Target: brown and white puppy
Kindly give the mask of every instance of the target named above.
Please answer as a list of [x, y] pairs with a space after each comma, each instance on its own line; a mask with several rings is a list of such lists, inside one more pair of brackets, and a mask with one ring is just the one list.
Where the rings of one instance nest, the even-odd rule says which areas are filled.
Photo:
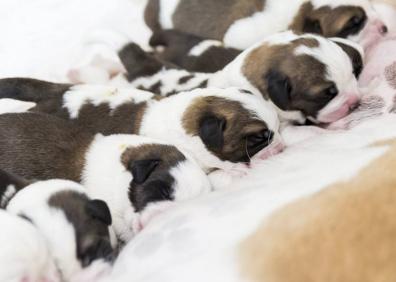
[[291, 29], [297, 32], [317, 33], [326, 37], [340, 37], [352, 39], [369, 45], [378, 40], [387, 30], [368, 0], [259, 0], [240, 1], [236, 0], [222, 0], [218, 1], [204, 0], [150, 0], [147, 5], [145, 13], [145, 20], [148, 26], [154, 31], [161, 29], [174, 29], [202, 37], [224, 41], [226, 46], [242, 49], [246, 49], [269, 35]]
[[[109, 86], [81, 85], [70, 87], [63, 93], [56, 95], [57, 90], [47, 93], [41, 90], [47, 83], [42, 81], [42, 86], [36, 87], [41, 82], [15, 78], [0, 80], [0, 98], [7, 98], [15, 97], [23, 101], [32, 101], [37, 103], [31, 111], [46, 112], [68, 120], [88, 130], [106, 135], [123, 133], [128, 134], [137, 134], [166, 141], [183, 149], [193, 156], [205, 171], [210, 171], [214, 169], [221, 169], [235, 172], [235, 168], [246, 169], [246, 163], [252, 158], [265, 158], [280, 151], [283, 146], [278, 132], [279, 122], [276, 112], [270, 104], [252, 95], [247, 94], [242, 90], [234, 88], [222, 89], [197, 89], [193, 91], [161, 99], [152, 99], [153, 94], [130, 88], [120, 88]], [[59, 85], [59, 89], [63, 89], [64, 85]]]
[[163, 47], [163, 50], [159, 51], [155, 51], [155, 55], [160, 59], [174, 64], [188, 71], [211, 73], [218, 71], [222, 69], [239, 55], [243, 51], [233, 48], [227, 48], [221, 41], [217, 40], [206, 39], [198, 36], [174, 30], [159, 30], [154, 32], [150, 40], [150, 45], [153, 47]]
[[43, 179], [62, 178], [81, 182], [90, 196], [105, 201], [109, 206], [113, 219], [112, 225], [119, 239], [127, 241], [143, 228], [150, 218], [173, 202], [188, 199], [210, 191], [210, 185], [207, 177], [197, 164], [187, 155], [182, 153], [174, 146], [167, 143], [134, 135], [115, 135], [105, 136], [92, 134], [84, 128], [79, 127], [57, 117], [38, 113], [21, 113], [0, 115], [0, 166], [7, 170], [18, 174], [30, 179]]
[[[96, 263], [111, 260], [114, 255], [113, 246], [115, 242], [112, 240], [110, 227], [112, 220], [109, 209], [105, 202], [98, 200], [92, 200], [87, 196], [84, 188], [79, 184], [66, 180], [55, 179], [44, 181], [39, 181], [21, 188], [10, 198], [4, 207], [9, 212], [25, 219], [33, 225], [42, 236], [48, 249], [48, 255], [56, 266], [58, 273], [55, 277], [59, 277], [63, 281], [69, 281], [87, 267], [96, 268], [99, 273], [105, 270], [104, 266]], [[0, 186], [8, 190], [12, 187], [16, 187], [23, 183], [29, 183], [25, 180], [21, 179], [0, 170], [1, 179]], [[45, 252], [32, 261], [17, 261], [18, 272], [24, 268], [41, 266]], [[14, 273], [15, 277], [26, 275], [28, 279], [32, 273], [25, 273]], [[31, 249], [25, 250], [28, 256]], [[10, 280], [6, 281], [25, 281], [25, 280]], [[14, 264], [9, 269], [13, 270]], [[29, 263], [24, 265], [21, 263]]]
[[296, 121], [303, 124], [307, 118], [315, 123], [331, 123], [345, 116], [358, 104], [360, 96], [356, 77], [358, 77], [363, 67], [363, 51], [358, 45], [340, 38], [328, 39], [311, 34], [297, 35], [290, 31], [271, 36], [259, 43], [246, 50], [222, 70], [213, 74], [199, 73], [193, 73], [176, 69], [170, 69], [163, 65], [157, 60], [157, 68], [151, 68], [154, 64], [155, 58], [149, 54], [143, 55], [143, 51], [133, 44], [127, 45], [120, 53], [120, 58], [128, 72], [126, 76], [132, 86], [152, 91], [165, 96], [182, 91], [209, 86], [222, 87], [228, 87], [232, 86], [244, 88], [261, 97], [272, 102], [277, 108], [282, 119]]
[[330, 186], [322, 192], [290, 204], [276, 212], [261, 225], [255, 233], [250, 236], [242, 243], [240, 257], [241, 269], [247, 281], [256, 282], [270, 281], [275, 282], [354, 281], [365, 282], [376, 281], [393, 282], [396, 276], [396, 247], [394, 237], [396, 230], [396, 208], [394, 204], [396, 200], [396, 175], [393, 169], [396, 163], [396, 144], [394, 140], [389, 143], [390, 147], [385, 154], [370, 164], [353, 178], [348, 181]]

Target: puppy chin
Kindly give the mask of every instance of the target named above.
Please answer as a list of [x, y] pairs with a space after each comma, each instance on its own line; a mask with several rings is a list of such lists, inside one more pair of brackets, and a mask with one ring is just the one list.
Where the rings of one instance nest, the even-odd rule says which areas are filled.
[[[96, 261], [95, 261], [89, 266], [83, 269], [78, 273], [75, 274], [70, 280], [70, 281], [75, 282], [92, 282], [99, 281], [104, 278], [110, 274], [112, 268], [110, 263], [107, 262], [102, 260], [98, 260]], [[47, 282], [49, 282], [53, 280], [46, 281], [48, 280], [43, 280]]]
[[345, 117], [354, 109], [358, 106], [360, 99], [360, 94], [342, 94], [337, 97], [328, 105], [320, 111], [316, 119], [317, 123], [329, 124], [337, 121]]
[[369, 21], [364, 28], [357, 37], [357, 41], [362, 45], [365, 51], [366, 52], [370, 52], [370, 49], [374, 46], [386, 36], [387, 32], [387, 28], [383, 21], [379, 20], [380, 19], [377, 19], [373, 20], [369, 20]]

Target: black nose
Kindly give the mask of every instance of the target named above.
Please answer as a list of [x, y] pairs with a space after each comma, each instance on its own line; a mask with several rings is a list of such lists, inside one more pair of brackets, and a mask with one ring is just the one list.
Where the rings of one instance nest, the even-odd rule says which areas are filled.
[[388, 31], [387, 25], [386, 27], [384, 24], [381, 28], [380, 32], [383, 34], [386, 34]]

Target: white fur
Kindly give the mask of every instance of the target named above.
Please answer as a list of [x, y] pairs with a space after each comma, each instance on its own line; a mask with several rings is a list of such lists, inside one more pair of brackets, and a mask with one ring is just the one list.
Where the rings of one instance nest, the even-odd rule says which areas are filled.
[[160, 81], [161, 81], [162, 85], [160, 88], [161, 95], [166, 96], [170, 93], [190, 90], [198, 87], [202, 82], [206, 80], [212, 76], [211, 74], [201, 73], [196, 73], [193, 78], [186, 83], [182, 84], [179, 83], [180, 78], [187, 76], [192, 74], [184, 70], [172, 69], [168, 70], [164, 69], [154, 75], [149, 77], [145, 77], [139, 78], [133, 81], [130, 85], [136, 87], [142, 86], [145, 88], [149, 88], [153, 85]]
[[110, 86], [94, 85], [78, 85], [73, 87], [63, 95], [63, 107], [67, 109], [71, 118], [74, 119], [78, 118], [79, 112], [82, 106], [87, 103], [91, 103], [96, 106], [103, 104], [109, 104], [109, 106], [112, 110], [125, 103], [129, 102], [138, 103], [147, 101], [154, 97], [152, 93], [132, 88], [119, 88]]
[[[86, 155], [86, 163], [82, 177], [84, 185], [91, 197], [104, 200], [108, 205], [112, 214], [114, 230], [119, 238], [125, 241], [129, 241], [140, 229], [141, 218], [145, 214], [135, 212], [134, 208], [131, 203], [128, 197], [129, 186], [133, 178], [131, 172], [127, 170], [121, 162], [121, 156], [128, 148], [146, 144], [170, 145], [169, 143], [155, 140], [137, 135], [114, 135], [106, 137], [98, 134], [89, 149]], [[190, 158], [171, 169], [170, 173], [175, 179], [174, 189], [176, 201], [195, 197], [210, 190], [210, 186], [207, 177], [195, 162], [194, 163]]]
[[60, 191], [75, 191], [81, 193], [85, 193], [84, 188], [80, 185], [74, 182], [65, 180], [49, 180], [37, 182], [26, 187], [15, 195], [8, 204], [7, 211], [19, 215], [24, 215], [31, 219], [45, 239], [48, 246], [50, 255], [55, 259], [57, 266], [61, 273], [63, 278], [67, 280], [73, 275], [81, 270], [81, 266], [76, 256], [76, 242], [75, 233], [73, 225], [69, 222], [64, 213], [60, 210], [49, 206], [48, 201], [51, 196]]
[[48, 250], [45, 240], [38, 230], [28, 221], [4, 211], [0, 210], [0, 227], [1, 225], [0, 240], [1, 249], [0, 256], [0, 263], [3, 267], [0, 268], [0, 281], [14, 282], [27, 281], [51, 281], [55, 282], [59, 281], [54, 264]]
[[189, 51], [188, 55], [191, 56], [200, 56], [212, 47], [217, 47], [222, 46], [222, 42], [217, 40], [205, 40], [196, 45]]
[[[249, 17], [238, 20], [233, 23], [227, 31], [223, 39], [226, 46], [242, 49], [245, 49], [263, 39], [267, 36], [282, 31], [287, 30], [289, 25], [291, 24], [300, 7], [307, 0], [280, 1], [282, 0], [266, 0], [264, 9], [262, 12], [258, 12]], [[288, 9], [285, 9], [286, 5]], [[254, 32], [250, 31], [254, 30]]]
[[15, 195], [16, 191], [15, 185], [8, 185], [5, 190], [5, 191], [1, 197], [0, 200], [0, 207], [5, 207], [5, 206], [14, 195]]
[[[234, 168], [235, 164], [228, 161], [223, 161], [208, 151], [206, 147], [198, 136], [191, 136], [186, 133], [182, 125], [182, 117], [188, 107], [196, 98], [212, 96], [220, 97], [241, 103], [243, 107], [247, 109], [260, 120], [263, 120], [267, 124], [269, 129], [276, 133], [278, 132], [279, 122], [276, 112], [270, 104], [252, 95], [241, 93], [235, 88], [222, 89], [214, 88], [208, 88], [204, 89], [197, 89], [189, 92], [181, 93], [163, 100], [159, 103], [153, 104], [149, 106], [143, 118], [139, 134], [165, 140], [185, 150], [194, 157], [199, 164], [206, 170], [214, 168], [224, 169], [228, 171]], [[173, 113], [171, 114], [163, 114], [165, 113]], [[158, 120], [162, 121], [160, 124]]]
[[170, 29], [174, 27], [173, 26], [172, 16], [180, 0], [159, 0], [160, 12], [159, 18], [162, 28], [166, 29]]
[[5, 99], [0, 99], [0, 114], [9, 113], [16, 113], [25, 112], [32, 108], [37, 104], [35, 103], [16, 100], [15, 99], [3, 98]]

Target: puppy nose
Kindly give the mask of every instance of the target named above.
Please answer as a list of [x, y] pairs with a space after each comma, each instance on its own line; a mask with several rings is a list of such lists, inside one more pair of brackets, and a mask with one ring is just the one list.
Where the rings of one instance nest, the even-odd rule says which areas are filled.
[[382, 25], [381, 27], [380, 25], [379, 32], [384, 35], [387, 34], [388, 30], [387, 26], [386, 25]]

